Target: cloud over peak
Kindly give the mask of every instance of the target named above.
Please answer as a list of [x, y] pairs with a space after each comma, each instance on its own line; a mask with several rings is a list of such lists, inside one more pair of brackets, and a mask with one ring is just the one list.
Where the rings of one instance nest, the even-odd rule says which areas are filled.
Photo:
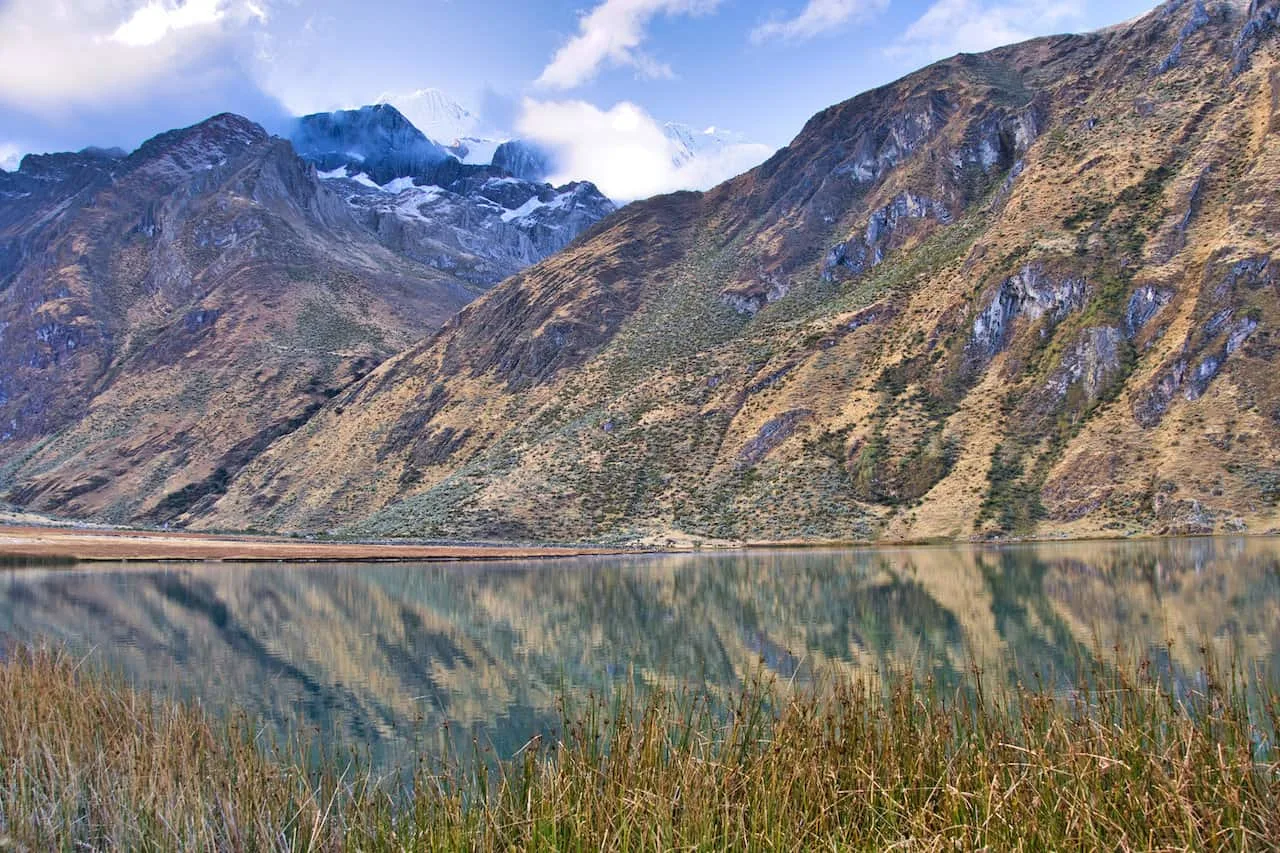
[[580, 18], [578, 33], [559, 48], [536, 82], [541, 87], [571, 89], [591, 80], [603, 66], [632, 67], [643, 77], [668, 78], [675, 76], [671, 68], [643, 52], [640, 47], [646, 39], [648, 25], [656, 15], [697, 15], [713, 12], [721, 0], [605, 0]]
[[54, 114], [67, 112], [75, 106], [143, 97], [149, 88], [169, 86], [187, 69], [203, 65], [211, 54], [235, 52], [233, 36], [247, 25], [267, 19], [262, 7], [252, 0], [184, 0], [177, 2], [116, 3], [109, 0], [83, 0], [73, 3], [44, 0], [12, 0], [0, 5], [0, 101], [35, 113]]
[[134, 47], [156, 44], [172, 32], [216, 23], [226, 14], [218, 0], [186, 0], [186, 2], [175, 6], [152, 2], [138, 9], [111, 34], [110, 40]]
[[703, 150], [693, 157], [659, 122], [634, 103], [623, 101], [606, 110], [580, 100], [548, 101], [525, 99], [517, 126], [517, 132], [554, 152], [559, 174], [553, 176], [553, 182], [588, 177], [609, 197], [619, 201], [629, 201], [683, 189], [706, 189], [758, 165], [774, 152], [767, 146], [731, 140], [720, 146]]

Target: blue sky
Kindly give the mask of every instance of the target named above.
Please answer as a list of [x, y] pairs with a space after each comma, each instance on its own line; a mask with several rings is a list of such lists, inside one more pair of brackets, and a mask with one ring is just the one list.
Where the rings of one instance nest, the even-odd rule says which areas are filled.
[[[280, 128], [286, 115], [370, 103], [382, 94], [437, 87], [471, 110], [491, 130], [570, 137], [565, 146], [647, 145], [654, 138], [648, 125], [667, 121], [730, 128], [771, 149], [786, 144], [815, 111], [959, 51], [974, 51], [1036, 35], [1099, 28], [1143, 13], [1152, 0], [533, 0], [517, 3], [488, 0], [131, 0], [0, 0], [0, 166], [12, 168], [15, 156], [25, 151], [75, 149], [91, 144], [132, 147], [154, 133], [228, 109]], [[706, 180], [668, 174], [651, 183], [654, 191]], [[643, 180], [622, 194], [643, 195], [651, 188]]]

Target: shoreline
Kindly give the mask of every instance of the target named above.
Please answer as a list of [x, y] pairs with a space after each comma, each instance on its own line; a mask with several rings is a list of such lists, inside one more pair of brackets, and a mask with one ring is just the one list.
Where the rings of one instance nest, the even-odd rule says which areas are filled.
[[37, 563], [161, 562], [310, 563], [367, 562], [442, 562], [603, 556], [640, 553], [637, 549], [595, 547], [480, 544], [403, 544], [311, 541], [269, 536], [207, 534], [181, 531], [173, 532], [0, 524], [0, 560], [11, 562], [27, 560]]
[[712, 553], [759, 550], [889, 549], [919, 547], [996, 547], [1094, 542], [1150, 541], [1168, 538], [1217, 538], [1225, 535], [1244, 538], [1264, 538], [1277, 535], [1277, 531], [1187, 535], [1175, 537], [1152, 535], [1139, 536], [1019, 537], [998, 540], [972, 539], [909, 541], [754, 541], [712, 544], [696, 547], [641, 545], [629, 546], [401, 541], [325, 541], [266, 534], [221, 534], [179, 530], [169, 531], [0, 521], [0, 570], [25, 562], [37, 565], [68, 565], [125, 562], [152, 563], [199, 563], [203, 562], [319, 564], [349, 562], [453, 562], [518, 560], [606, 556]]

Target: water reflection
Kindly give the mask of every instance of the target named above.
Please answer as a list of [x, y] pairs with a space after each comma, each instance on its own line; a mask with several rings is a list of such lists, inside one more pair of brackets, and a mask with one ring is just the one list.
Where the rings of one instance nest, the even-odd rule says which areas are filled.
[[555, 698], [564, 692], [609, 691], [626, 678], [641, 685], [692, 681], [722, 694], [763, 665], [786, 680], [802, 682], [816, 672], [866, 673], [904, 665], [953, 683], [973, 664], [1002, 677], [1055, 679], [1064, 685], [1096, 649], [1124, 648], [1156, 655], [1174, 678], [1190, 677], [1200, 667], [1200, 645], [1259, 668], [1280, 683], [1280, 542], [1268, 539], [1199, 539], [1151, 542], [1046, 544], [1001, 548], [947, 547], [862, 551], [789, 551], [481, 564], [287, 566], [201, 565], [152, 570], [118, 567], [89, 572], [24, 570], [0, 574], [0, 637], [9, 642], [62, 641], [143, 686], [223, 707], [233, 702], [281, 727], [306, 725], [367, 748], [379, 760], [451, 723], [454, 733], [480, 733], [505, 755], [555, 720]]

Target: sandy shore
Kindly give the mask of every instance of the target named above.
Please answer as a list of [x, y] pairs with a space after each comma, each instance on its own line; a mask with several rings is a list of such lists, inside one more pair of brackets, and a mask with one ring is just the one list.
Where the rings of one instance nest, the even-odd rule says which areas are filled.
[[171, 533], [20, 525], [0, 525], [0, 557], [9, 558], [73, 559], [83, 561], [286, 561], [309, 562], [358, 561], [423, 561], [509, 559], [610, 554], [617, 550], [587, 548], [487, 545], [435, 545], [332, 543], [272, 537], [224, 536], [182, 532]]

